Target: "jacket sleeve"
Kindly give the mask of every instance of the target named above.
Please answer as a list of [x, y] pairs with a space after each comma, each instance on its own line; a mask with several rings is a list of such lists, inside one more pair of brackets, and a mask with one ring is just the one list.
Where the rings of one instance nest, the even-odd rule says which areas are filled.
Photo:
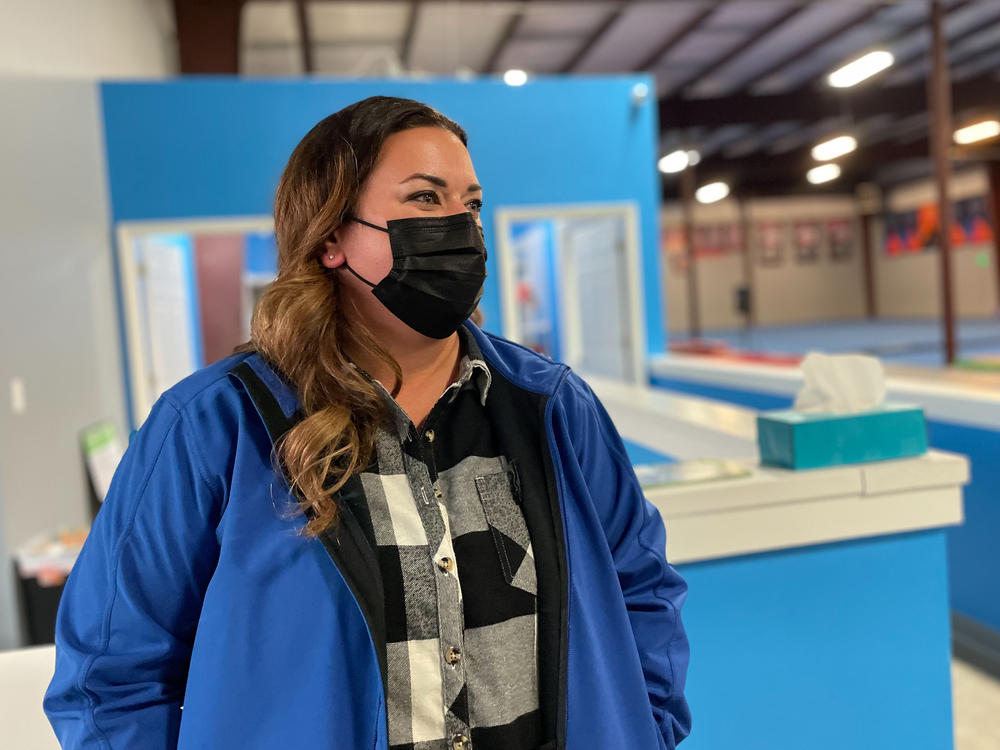
[[184, 413], [165, 396], [157, 402], [143, 426], [133, 436], [78, 559], [67, 580], [57, 614], [55, 671], [42, 705], [64, 749], [157, 750], [176, 747], [188, 665], [204, 592], [218, 559], [217, 528], [222, 487], [209, 482], [197, 447], [198, 436]]
[[620, 435], [605, 409], [588, 385], [571, 371], [562, 387], [570, 389], [573, 403], [574, 439], [579, 462], [599, 514], [616, 567], [646, 681], [651, 710], [663, 740], [662, 749], [671, 750], [691, 732], [691, 714], [683, 693], [689, 658], [689, 645], [679, 612], [687, 596], [687, 584], [666, 559], [666, 530], [660, 513], [644, 496]]

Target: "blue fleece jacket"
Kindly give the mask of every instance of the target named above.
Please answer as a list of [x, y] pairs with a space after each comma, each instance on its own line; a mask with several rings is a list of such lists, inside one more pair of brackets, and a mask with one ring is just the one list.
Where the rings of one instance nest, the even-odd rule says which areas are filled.
[[[275, 420], [293, 420], [299, 406], [293, 388], [256, 354], [238, 354], [201, 370], [164, 393], [132, 440], [63, 593], [57, 623], [55, 672], [43, 704], [63, 748], [218, 750], [387, 748], [384, 682], [377, 632], [362, 589], [327, 542], [298, 534], [305, 522], [272, 458]], [[525, 517], [536, 518], [532, 532], [548, 593], [539, 588], [540, 617], [552, 626], [539, 637], [540, 661], [551, 676], [543, 698], [554, 739], [546, 748], [672, 748], [690, 732], [690, 716], [683, 692], [689, 648], [679, 614], [687, 586], [665, 559], [665, 530], [657, 510], [644, 499], [618, 433], [595, 395], [575, 373], [517, 345], [485, 333], [468, 323], [494, 376], [498, 413], [510, 426], [510, 442], [537, 458], [534, 486], [524, 493]], [[269, 415], [259, 393], [273, 398]]]

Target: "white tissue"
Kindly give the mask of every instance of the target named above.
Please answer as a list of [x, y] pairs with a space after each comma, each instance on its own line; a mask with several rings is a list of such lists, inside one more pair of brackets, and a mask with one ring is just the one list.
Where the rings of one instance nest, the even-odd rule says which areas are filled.
[[798, 394], [794, 407], [795, 411], [844, 414], [870, 410], [882, 405], [885, 401], [886, 389], [882, 364], [877, 358], [863, 355], [826, 355], [814, 352], [807, 355], [800, 366], [805, 377], [805, 384]]

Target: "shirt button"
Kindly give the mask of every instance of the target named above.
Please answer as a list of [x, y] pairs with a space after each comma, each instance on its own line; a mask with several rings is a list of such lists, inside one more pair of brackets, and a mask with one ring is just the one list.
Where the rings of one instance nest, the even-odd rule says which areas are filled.
[[461, 657], [461, 653], [459, 649], [454, 647], [450, 647], [447, 651], [445, 655], [445, 659], [448, 664], [452, 666], [456, 665], [460, 661]]
[[443, 492], [438, 488], [434, 487], [434, 495], [437, 500], [441, 500], [443, 496]]
[[428, 430], [424, 433], [426, 438], [429, 442], [433, 442], [435, 437], [435, 434], [433, 430]]
[[452, 746], [454, 750], [471, 750], [472, 746], [471, 741], [464, 735], [460, 734], [454, 736], [452, 740]]
[[443, 557], [437, 561], [438, 567], [443, 571], [447, 573], [452, 571], [455, 567], [453, 559], [449, 557]]

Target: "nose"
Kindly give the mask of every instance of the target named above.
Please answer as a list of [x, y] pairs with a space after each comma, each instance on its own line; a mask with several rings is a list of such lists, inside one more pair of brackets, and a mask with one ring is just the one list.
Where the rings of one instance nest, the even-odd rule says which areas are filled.
[[463, 201], [461, 196], [457, 195], [453, 195], [448, 198], [444, 207], [448, 216], [460, 213], [466, 213], [470, 212], [469, 208]]

